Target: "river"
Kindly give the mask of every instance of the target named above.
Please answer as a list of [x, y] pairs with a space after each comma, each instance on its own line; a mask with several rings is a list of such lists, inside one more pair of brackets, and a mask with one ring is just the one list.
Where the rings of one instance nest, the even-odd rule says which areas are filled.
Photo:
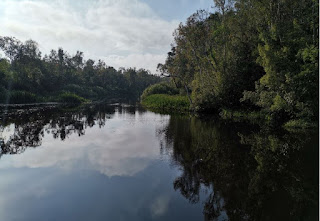
[[317, 131], [296, 130], [292, 131], [276, 130], [248, 123], [225, 121], [210, 117], [200, 118], [184, 115], [172, 115], [160, 114], [145, 110], [137, 105], [118, 104], [108, 105], [89, 105], [78, 108], [55, 106], [13, 108], [1, 111], [0, 140], [1, 149], [0, 168], [0, 221], [15, 221], [98, 220], [184, 220], [318, 220], [319, 178], [319, 143]]

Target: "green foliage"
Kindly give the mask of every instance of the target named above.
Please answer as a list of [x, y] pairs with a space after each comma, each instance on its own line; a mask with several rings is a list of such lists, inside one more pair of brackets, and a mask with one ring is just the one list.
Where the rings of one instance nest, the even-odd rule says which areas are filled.
[[0, 86], [0, 103], [6, 103], [8, 98], [8, 94], [7, 90], [3, 87]]
[[293, 119], [295, 120], [291, 120], [284, 124], [284, 128], [288, 129], [301, 128], [314, 128], [318, 127], [318, 124], [315, 122], [311, 122], [301, 119]]
[[61, 48], [57, 51], [53, 50], [42, 58], [36, 42], [29, 40], [23, 43], [14, 38], [6, 37], [0, 37], [0, 47], [9, 60], [4, 59], [0, 60], [0, 85], [7, 90], [26, 91], [38, 95], [53, 96], [62, 91], [69, 91], [84, 98], [95, 100], [113, 98], [139, 98], [143, 100], [153, 94], [184, 94], [188, 98], [191, 108], [199, 112], [219, 113], [221, 109], [238, 110], [242, 108], [246, 114], [249, 110], [262, 111], [270, 122], [281, 124], [290, 120], [302, 119], [309, 122], [318, 120], [319, 94], [319, 16], [318, 12], [319, 4], [317, 0], [246, 0], [226, 1], [214, 0], [217, 9], [213, 14], [201, 9], [190, 16], [185, 23], [181, 23], [174, 33], [174, 42], [164, 64], [159, 64], [158, 69], [163, 75], [171, 78], [171, 84], [165, 83], [148, 87], [161, 81], [159, 76], [151, 75], [149, 71], [142, 69], [137, 70], [133, 68], [116, 70], [100, 60], [96, 63], [91, 59], [84, 61], [82, 52], [77, 51], [75, 55], [71, 56]]
[[8, 99], [9, 103], [14, 104], [20, 104], [31, 103], [35, 103], [41, 101], [41, 99], [34, 94], [26, 91], [9, 91], [11, 92], [7, 92], [8, 96]]
[[[36, 42], [29, 40], [23, 43], [16, 39], [11, 37], [0, 37], [0, 48], [9, 60], [5, 59], [0, 59], [0, 87], [4, 87], [6, 90], [23, 91], [27, 91], [39, 96], [44, 96], [46, 101], [52, 101], [60, 92], [71, 92], [81, 97], [92, 100], [98, 100], [126, 98], [138, 99], [142, 93], [144, 89], [153, 84], [160, 82], [160, 77], [153, 75], [148, 71], [143, 69], [136, 70], [135, 68], [117, 70], [112, 67], [108, 66], [100, 59], [97, 63], [90, 59], [85, 62], [83, 53], [78, 51], [72, 56], [61, 48], [57, 50], [52, 50], [49, 54], [42, 57]], [[7, 102], [2, 99], [0, 102]]]
[[261, 120], [266, 120], [266, 114], [260, 111], [238, 111], [226, 109], [222, 109], [220, 113], [218, 114], [224, 119], [241, 120], [245, 119], [246, 120], [252, 121]]
[[270, 108], [271, 111], [275, 111], [286, 110], [287, 108], [287, 104], [285, 100], [279, 95], [276, 95], [274, 99], [273, 98], [273, 103]]
[[230, 1], [214, 1], [218, 10], [211, 14], [202, 10], [195, 13], [188, 18], [185, 24], [181, 23], [174, 33], [174, 43], [164, 65], [159, 63], [158, 67], [162, 74], [170, 77], [177, 87], [191, 93], [192, 107], [199, 112], [217, 112], [221, 109], [230, 109], [237, 110], [241, 108], [249, 110], [260, 110], [268, 115], [267, 118], [272, 122], [280, 124], [289, 120], [302, 119], [309, 121], [318, 120], [319, 58], [319, 36], [318, 32], [319, 26], [318, 1], [312, 0], [301, 1], [297, 0], [271, 1], [267, 0], [236, 0], [232, 5]]
[[75, 84], [69, 84], [67, 85], [61, 90], [66, 91], [82, 96], [84, 96], [84, 94], [86, 94], [84, 89], [79, 85]]
[[302, 117], [309, 121], [317, 119], [318, 113], [318, 81], [319, 77], [318, 56], [318, 31], [316, 30], [318, 26], [318, 13], [314, 13], [318, 10], [318, 3], [312, 0], [306, 1], [301, 1], [295, 0], [291, 1], [272, 2], [266, 1], [254, 2], [255, 12], [261, 16], [257, 19], [260, 42], [258, 46], [259, 57], [257, 61], [265, 69], [265, 74], [257, 83], [255, 92], [251, 92], [245, 91], [243, 100], [248, 100], [270, 112], [279, 112], [286, 113], [286, 117], [293, 119]]
[[189, 108], [190, 104], [187, 97], [185, 96], [174, 95], [158, 94], [151, 94], [153, 95], [146, 96], [142, 101], [142, 105], [148, 108], [152, 109], [168, 111], [179, 112], [184, 112], [189, 111]]
[[179, 94], [179, 90], [171, 83], [166, 82], [162, 82], [162, 83], [155, 84], [150, 86], [144, 90], [142, 96], [141, 94], [141, 98], [142, 100], [148, 96], [154, 94], [162, 94], [175, 95]]
[[57, 99], [59, 99], [57, 100], [63, 103], [80, 104], [86, 102], [87, 102], [87, 100], [73, 93], [69, 92], [65, 92], [61, 94], [60, 94]]

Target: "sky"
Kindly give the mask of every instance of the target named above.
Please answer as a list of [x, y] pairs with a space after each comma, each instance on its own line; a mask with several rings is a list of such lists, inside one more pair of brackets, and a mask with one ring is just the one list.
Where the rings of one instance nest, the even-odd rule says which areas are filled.
[[43, 54], [48, 54], [52, 48], [56, 50], [61, 47], [72, 55], [79, 51], [84, 52], [85, 59], [104, 60], [108, 66], [130, 68], [128, 67], [145, 68], [156, 74], [157, 63], [164, 63], [167, 53], [170, 49], [170, 45], [173, 41], [172, 33], [178, 26], [180, 22], [184, 22], [193, 13], [200, 9], [212, 10], [213, 0], [0, 0], [0, 36], [11, 36], [23, 41], [30, 39], [35, 40]]

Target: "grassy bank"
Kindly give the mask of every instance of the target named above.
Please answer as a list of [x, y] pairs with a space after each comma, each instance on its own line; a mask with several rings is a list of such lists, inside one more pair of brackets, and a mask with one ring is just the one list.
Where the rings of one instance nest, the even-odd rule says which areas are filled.
[[[273, 113], [268, 112], [264, 111], [240, 110], [220, 109], [219, 115], [222, 119], [235, 121], [236, 122], [246, 122], [273, 127], [282, 127], [288, 130], [305, 129], [312, 129], [318, 127], [318, 123], [309, 120], [303, 119], [286, 119], [281, 117], [281, 114], [275, 112]], [[186, 113], [191, 111], [189, 101], [187, 96], [180, 95], [158, 94], [143, 95], [141, 104], [145, 107], [154, 111], [168, 113]]]
[[188, 112], [189, 110], [189, 102], [187, 96], [176, 95], [158, 94], [151, 94], [153, 95], [145, 96], [141, 103], [145, 107], [151, 109], [161, 110], [165, 111], [180, 112]]

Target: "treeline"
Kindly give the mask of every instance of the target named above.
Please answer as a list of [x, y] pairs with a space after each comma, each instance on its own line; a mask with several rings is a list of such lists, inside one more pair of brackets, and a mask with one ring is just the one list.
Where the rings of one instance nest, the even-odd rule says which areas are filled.
[[192, 109], [201, 112], [218, 112], [222, 109], [254, 111], [261, 111], [274, 120], [283, 122], [295, 119], [314, 120], [318, 118], [319, 52], [319, 28], [318, 1], [314, 0], [214, 0], [216, 12], [198, 11], [188, 18], [185, 24], [181, 23], [174, 33], [174, 42], [164, 64], [159, 64], [158, 68], [163, 75], [171, 78], [176, 87], [183, 89], [189, 98]]
[[42, 56], [36, 41], [30, 40], [23, 43], [15, 38], [11, 37], [0, 37], [0, 48], [5, 56], [5, 58], [0, 58], [0, 103], [24, 103], [50, 101], [83, 101], [83, 98], [91, 100], [101, 100], [125, 98], [132, 99], [137, 99], [142, 93], [145, 88], [160, 81], [160, 77], [153, 75], [148, 70], [131, 68], [127, 69], [121, 68], [117, 70], [112, 67], [108, 66], [101, 59], [97, 62], [91, 59], [85, 60], [82, 52], [77, 51], [75, 55], [70, 55], [60, 47], [57, 51], [53, 50], [47, 55]]

